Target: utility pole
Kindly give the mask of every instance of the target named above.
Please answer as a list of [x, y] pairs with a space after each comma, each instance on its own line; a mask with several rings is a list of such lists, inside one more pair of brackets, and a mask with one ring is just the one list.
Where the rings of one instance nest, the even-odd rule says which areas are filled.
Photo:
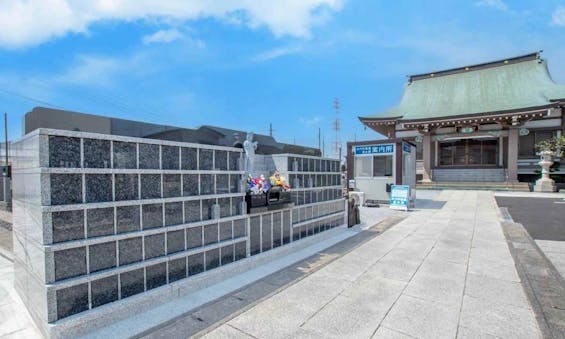
[[269, 126], [269, 134], [272, 138], [273, 136], [273, 132], [272, 123], [270, 123]]
[[340, 106], [338, 98], [334, 99], [335, 119], [333, 124], [333, 128], [335, 133], [334, 154], [336, 155], [340, 154], [341, 150], [339, 149], [341, 148], [340, 133], [341, 126], [339, 116], [339, 110]]
[[5, 131], [5, 166], [8, 166], [8, 134], [7, 119], [7, 115], [6, 111], [4, 115]]
[[318, 131], [318, 146], [320, 151], [322, 150], [321, 147], [321, 129], [319, 126]]

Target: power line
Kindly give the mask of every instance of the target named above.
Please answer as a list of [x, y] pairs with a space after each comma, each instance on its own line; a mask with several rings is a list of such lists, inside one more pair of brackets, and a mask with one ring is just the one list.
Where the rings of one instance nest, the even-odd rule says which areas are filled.
[[30, 101], [38, 103], [47, 106], [61, 109], [65, 109], [63, 107], [56, 105], [50, 103], [45, 101], [28, 96], [24, 95], [14, 92], [1, 88], [0, 87], [0, 92], [4, 92], [4, 93]]

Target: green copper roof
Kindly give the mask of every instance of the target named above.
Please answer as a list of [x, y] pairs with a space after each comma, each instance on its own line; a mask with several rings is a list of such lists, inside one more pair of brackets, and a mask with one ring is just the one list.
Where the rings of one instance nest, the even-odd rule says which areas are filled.
[[508, 63], [502, 61], [442, 72], [434, 74], [411, 76], [411, 82], [406, 85], [400, 105], [387, 111], [363, 117], [359, 119], [376, 119], [399, 118], [403, 120], [413, 120], [430, 118], [434, 119], [452, 116], [516, 110], [533, 107], [537, 107], [551, 104], [551, 100], [565, 99], [565, 86], [556, 84], [552, 80], [547, 68], [546, 61], [538, 58], [529, 58], [524, 61], [520, 60]]

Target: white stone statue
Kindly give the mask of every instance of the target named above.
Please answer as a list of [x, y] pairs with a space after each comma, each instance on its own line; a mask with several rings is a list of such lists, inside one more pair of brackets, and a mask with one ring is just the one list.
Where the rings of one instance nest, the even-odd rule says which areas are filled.
[[253, 141], [253, 136], [254, 136], [253, 132], [248, 132], [247, 135], [246, 139], [243, 144], [243, 148], [245, 152], [246, 157], [245, 160], [245, 171], [249, 174], [253, 174], [253, 166], [255, 159], [255, 152], [257, 148], [258, 143]]

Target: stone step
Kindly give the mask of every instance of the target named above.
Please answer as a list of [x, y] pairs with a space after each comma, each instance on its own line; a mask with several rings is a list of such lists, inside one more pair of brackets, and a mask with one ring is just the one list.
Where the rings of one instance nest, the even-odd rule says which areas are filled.
[[521, 182], [517, 183], [495, 182], [469, 182], [457, 181], [455, 182], [442, 182], [420, 183], [416, 185], [416, 189], [431, 190], [440, 190], [444, 189], [457, 190], [479, 190], [502, 191], [509, 191], [528, 192], [530, 191], [528, 183]]
[[500, 168], [494, 168], [490, 169], [435, 169], [432, 174], [433, 176], [433, 180], [439, 182], [502, 182], [506, 181], [505, 170]]

